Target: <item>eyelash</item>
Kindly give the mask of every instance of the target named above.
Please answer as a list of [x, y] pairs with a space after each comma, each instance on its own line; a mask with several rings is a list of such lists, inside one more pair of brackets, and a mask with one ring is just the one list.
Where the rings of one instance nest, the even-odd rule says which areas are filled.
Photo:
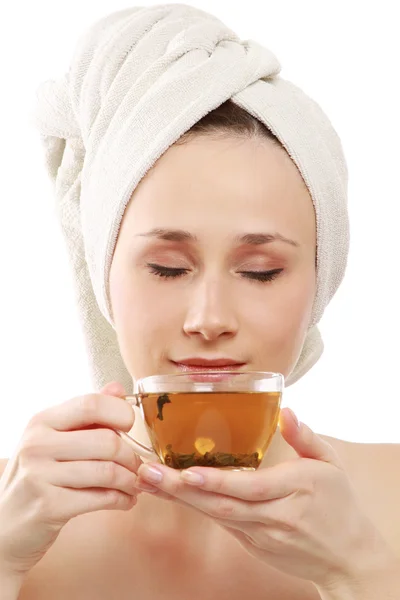
[[[160, 277], [167, 278], [175, 278], [179, 277], [183, 275], [188, 271], [187, 269], [171, 268], [155, 264], [149, 264], [147, 265], [152, 273]], [[283, 269], [277, 269], [269, 271], [261, 271], [257, 272], [245, 271], [239, 273], [244, 274], [247, 279], [258, 281], [256, 282], [266, 283], [270, 282], [280, 275]]]

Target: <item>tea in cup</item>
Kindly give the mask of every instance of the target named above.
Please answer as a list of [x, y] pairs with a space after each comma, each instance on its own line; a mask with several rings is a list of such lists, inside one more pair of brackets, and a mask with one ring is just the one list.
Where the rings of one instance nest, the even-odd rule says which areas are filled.
[[137, 381], [137, 393], [125, 397], [126, 401], [139, 408], [151, 441], [152, 448], [140, 443], [125, 432], [117, 432], [130, 442], [139, 455], [149, 457], [175, 469], [184, 469], [195, 466], [203, 466], [234, 470], [257, 470], [270, 444], [278, 423], [284, 381], [284, 377], [281, 373], [263, 372], [208, 371], [204, 372], [178, 373], [145, 377]]

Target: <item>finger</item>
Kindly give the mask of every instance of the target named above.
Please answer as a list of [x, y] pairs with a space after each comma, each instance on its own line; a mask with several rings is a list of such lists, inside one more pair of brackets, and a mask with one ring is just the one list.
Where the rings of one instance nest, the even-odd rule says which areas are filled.
[[150, 484], [145, 483], [139, 476], [136, 482], [136, 486], [138, 490], [148, 493], [162, 499], [172, 501], [176, 504], [187, 507], [193, 508], [193, 510], [197, 510], [196, 509], [183, 501], [155, 487]]
[[[250, 531], [248, 532], [248, 524], [241, 525], [241, 527], [245, 527], [245, 532], [241, 529], [237, 528], [231, 526], [231, 524], [236, 525], [234, 522], [230, 522], [228, 527], [227, 523], [219, 522], [218, 524], [242, 545], [250, 554], [259, 558], [265, 562], [265, 557], [267, 551], [265, 547], [265, 543], [259, 545], [252, 536]], [[254, 525], [259, 529], [260, 525], [256, 524]], [[278, 551], [282, 549], [279, 547]], [[274, 550], [271, 548], [272, 552]]]
[[135, 494], [131, 495], [114, 489], [100, 488], [75, 489], [54, 486], [54, 494], [53, 499], [54, 505], [50, 519], [52, 523], [57, 523], [64, 524], [72, 518], [90, 512], [96, 512], [100, 510], [130, 510], [137, 504], [137, 497]]
[[[171, 495], [175, 498], [215, 518], [230, 519], [241, 521], [259, 521], [265, 511], [265, 502], [258, 502], [248, 503], [239, 499], [222, 495], [219, 493], [210, 492], [188, 486], [180, 479], [179, 472], [164, 466], [159, 466], [160, 470], [167, 469], [172, 472], [169, 476], [165, 476], [162, 481], [154, 485], [163, 492]], [[138, 472], [139, 477], [138, 482], [143, 480], [147, 483], [151, 483], [143, 477], [146, 465], [142, 465]]]
[[65, 431], [77, 429], [94, 424], [101, 425], [128, 432], [133, 427], [135, 416], [132, 406], [121, 398], [96, 394], [89, 394], [71, 399], [35, 415], [31, 421], [37, 421], [59, 431]]
[[53, 486], [78, 489], [87, 488], [101, 488], [114, 489], [125, 493], [129, 495], [137, 495], [138, 491], [136, 487], [137, 476], [128, 469], [111, 461], [67, 461], [59, 463], [51, 463], [46, 467], [48, 471], [46, 475]]
[[[147, 490], [142, 490], [139, 486], [139, 490], [150, 494], [158, 499], [162, 499], [170, 501], [173, 501], [174, 503], [187, 508], [189, 505], [183, 501], [180, 500], [169, 494], [158, 489], [154, 491], [150, 492]], [[194, 507], [189, 507], [192, 508]]]
[[[203, 515], [206, 514], [211, 517], [212, 517], [215, 522], [223, 526], [234, 522], [232, 521], [225, 520], [221, 517], [219, 518], [215, 516], [210, 502], [200, 502], [198, 496], [189, 490], [186, 494], [182, 494], [182, 497], [175, 494], [171, 494], [159, 488], [154, 491], [150, 491], [142, 487], [144, 482], [139, 477], [136, 484], [138, 489], [155, 497], [171, 501], [175, 504], [188, 508], [188, 507], [197, 512]], [[243, 527], [244, 522], [243, 520], [242, 525]]]
[[171, 489], [166, 485], [159, 484], [161, 489], [196, 509], [216, 519], [243, 522], [261, 522], [265, 511], [265, 502], [248, 502], [231, 497], [186, 487], [177, 490]]
[[254, 538], [256, 535], [260, 530], [260, 523], [252, 522], [225, 521], [221, 519], [213, 519], [214, 522], [222, 527], [226, 531], [235, 538], [242, 543], [249, 543], [253, 546], [257, 545]]
[[58, 461], [71, 461], [88, 460], [113, 461], [135, 473], [136, 473], [143, 462], [130, 445], [120, 437], [117, 433], [110, 429], [98, 429], [86, 430], [49, 432], [49, 434], [43, 437], [41, 443], [43, 447], [43, 454], [51, 457]]
[[[195, 486], [203, 490], [252, 502], [267, 501], [286, 497], [300, 488], [304, 482], [304, 474], [302, 482], [302, 472], [298, 459], [267, 468], [260, 468], [256, 471], [227, 471], [204, 467], [192, 467], [181, 472], [180, 479], [190, 485]], [[194, 473], [203, 476], [204, 482], [196, 484], [193, 478]]]
[[336, 450], [325, 440], [324, 440], [309, 427], [301, 421], [299, 429], [292, 417], [293, 412], [290, 408], [281, 409], [280, 416], [280, 428], [282, 435], [286, 442], [292, 446], [297, 453], [299, 457], [320, 460], [334, 465], [341, 468], [345, 468]]

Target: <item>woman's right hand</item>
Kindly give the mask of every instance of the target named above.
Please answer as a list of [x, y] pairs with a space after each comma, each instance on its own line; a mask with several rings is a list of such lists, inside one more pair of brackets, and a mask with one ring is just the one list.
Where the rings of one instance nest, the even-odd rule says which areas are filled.
[[133, 425], [135, 417], [132, 407], [121, 398], [126, 394], [122, 386], [115, 381], [102, 388], [100, 392], [77, 397], [38, 413], [29, 421], [17, 448], [0, 479], [0, 565], [11, 572], [24, 575], [40, 560], [55, 541], [63, 526], [72, 518], [82, 514], [102, 510], [130, 510], [136, 503], [139, 491], [135, 486], [137, 470], [142, 461], [127, 442], [118, 435], [114, 429], [129, 432]]

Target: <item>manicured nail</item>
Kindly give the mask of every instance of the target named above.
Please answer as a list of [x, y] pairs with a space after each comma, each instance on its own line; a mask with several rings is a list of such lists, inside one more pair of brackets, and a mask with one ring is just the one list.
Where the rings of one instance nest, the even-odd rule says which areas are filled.
[[139, 475], [144, 479], [150, 482], [158, 483], [162, 481], [163, 476], [161, 472], [157, 469], [154, 467], [150, 466], [146, 464], [147, 465], [142, 465], [140, 468], [140, 473], [138, 472]]
[[200, 485], [204, 484], [205, 480], [203, 476], [199, 473], [188, 470], [183, 470], [180, 475], [183, 480], [187, 483], [195, 485]]

